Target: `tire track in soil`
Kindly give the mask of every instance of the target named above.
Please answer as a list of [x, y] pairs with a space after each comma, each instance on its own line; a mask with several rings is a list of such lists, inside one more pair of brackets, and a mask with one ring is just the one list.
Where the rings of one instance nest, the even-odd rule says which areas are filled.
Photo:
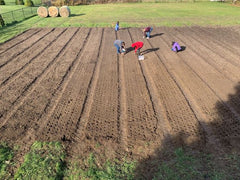
[[19, 44], [25, 42], [23, 41], [27, 40], [40, 31], [42, 30], [38, 28], [31, 28], [33, 29], [29, 29], [8, 40], [1, 44], [0, 42], [0, 55], [5, 52], [13, 48]]
[[239, 35], [240, 35], [240, 26], [234, 26], [233, 28], [232, 26], [232, 31], [233, 31]]
[[[42, 53], [53, 43], [51, 39], [51, 38], [55, 38], [55, 32], [51, 32], [55, 30], [53, 29], [49, 29], [49, 32], [45, 34], [41, 40], [39, 42], [32, 46], [22, 54], [11, 59], [11, 62], [10, 62], [3, 67], [2, 67], [1, 71], [5, 72], [0, 78], [0, 86], [1, 90], [0, 93], [4, 89], [3, 85], [8, 86], [6, 85], [14, 80], [10, 81], [12, 78], [13, 80], [15, 75], [16, 77], [22, 71], [36, 58]], [[41, 44], [42, 42], [43, 40], [45, 44], [43, 45]]]
[[[87, 94], [85, 98], [82, 110], [79, 118], [77, 124], [75, 133], [72, 135], [73, 139], [73, 143], [69, 152], [69, 155], [74, 157], [76, 154], [79, 158], [80, 153], [83, 157], [88, 156], [89, 152], [94, 151], [102, 155], [105, 154], [108, 158], [115, 155], [113, 154], [118, 154], [121, 149], [119, 146], [119, 140], [120, 132], [118, 118], [119, 114], [118, 105], [118, 84], [116, 55], [113, 56], [114, 53], [112, 45], [112, 39], [115, 39], [114, 31], [110, 28], [105, 28], [102, 34], [98, 53], [96, 61], [93, 61], [95, 65], [93, 71], [87, 90]], [[107, 49], [109, 53], [103, 53]], [[99, 143], [101, 147], [95, 147]]]
[[[73, 40], [67, 49], [65, 55], [61, 58], [61, 62], [58, 62], [65, 66], [58, 65], [55, 67], [60, 69], [62, 71], [56, 71], [57, 76], [63, 77], [57, 81], [61, 83], [56, 83], [56, 80], [53, 80], [49, 86], [54, 86], [54, 82], [58, 87], [52, 92], [47, 92], [41, 93], [46, 96], [47, 93], [52, 95], [45, 104], [45, 107], [37, 121], [36, 119], [37, 127], [29, 128], [29, 129], [24, 137], [20, 139], [20, 143], [24, 144], [24, 148], [21, 152], [21, 154], [25, 154], [29, 149], [31, 145], [35, 140], [46, 141], [61, 141], [61, 138], [66, 135], [67, 139], [69, 139], [70, 135], [75, 129], [77, 118], [73, 116], [79, 113], [76, 109], [80, 100], [75, 96], [79, 96], [77, 92], [70, 94], [75, 89], [76, 81], [80, 81], [73, 76], [78, 76], [79, 71], [78, 67], [82, 64], [81, 60], [82, 60], [84, 52], [88, 52], [85, 46], [86, 42], [90, 43], [89, 36], [92, 30], [87, 28], [83, 28], [80, 30], [82, 31], [78, 30]], [[35, 99], [35, 105], [42, 98]], [[49, 76], [54, 76], [50, 71]], [[46, 83], [43, 81], [42, 86]], [[69, 103], [71, 101], [76, 103]], [[82, 86], [78, 86], [79, 89]], [[29, 97], [29, 100], [33, 98]], [[62, 113], [62, 116], [58, 115]], [[46, 77], [45, 79], [50, 79]], [[69, 82], [71, 84], [69, 87]], [[33, 97], [36, 95], [31, 95]], [[75, 98], [77, 100], [72, 100]]]
[[75, 129], [72, 133], [71, 135], [71, 139], [72, 143], [68, 146], [70, 147], [68, 153], [71, 157], [78, 154], [82, 154], [87, 153], [84, 155], [88, 154], [89, 147], [88, 140], [90, 139], [86, 133], [86, 129], [89, 122], [90, 114], [94, 101], [94, 97], [96, 90], [100, 74], [100, 70], [102, 63], [103, 58], [102, 55], [105, 48], [103, 42], [105, 42], [106, 38], [106, 33], [107, 35], [106, 29], [102, 29], [101, 35], [100, 36], [98, 50], [94, 52], [93, 58], [91, 59], [84, 59], [89, 66], [91, 66], [87, 68], [90, 69], [90, 76], [84, 73], [86, 73], [82, 67], [81, 66], [82, 73], [83, 75], [88, 77], [87, 84], [86, 81], [82, 82], [85, 89], [83, 91], [87, 95], [80, 97], [78, 97], [82, 99], [82, 105], [81, 109], [79, 109], [80, 114], [77, 118], [77, 121]]
[[[29, 74], [28, 71], [33, 74], [34, 70], [35, 69], [31, 70], [32, 68], [36, 68], [36, 66], [32, 65], [32, 67], [28, 65], [36, 63], [36, 61], [39, 61], [44, 54], [43, 52], [53, 45], [53, 43], [67, 30], [62, 29], [58, 29], [54, 31], [53, 30], [53, 35], [47, 40], [50, 40], [44, 51], [38, 55], [38, 54], [31, 59], [28, 64], [22, 65], [22, 68], [21, 65], [19, 71], [16, 72], [14, 78], [11, 78], [14, 76], [11, 76], [5, 80], [5, 84], [1, 84], [0, 87], [0, 105], [1, 103], [0, 110], [0, 118], [2, 117], [4, 113], [6, 113], [13, 104], [21, 97], [22, 91], [26, 91], [29, 85], [26, 85], [30, 80], [34, 80], [34, 78], [29, 79]], [[0, 71], [4, 74], [8, 74], [4, 72], [6, 71]], [[19, 89], [23, 88], [22, 89], [24, 90], [17, 90]], [[0, 76], [4, 78], [4, 75]], [[28, 79], [26, 82], [25, 79]], [[27, 59], [28, 61], [28, 57], [26, 57]], [[45, 42], [41, 42], [44, 43], [45, 45]], [[17, 85], [20, 84], [20, 86]], [[7, 96], [10, 95], [9, 97]]]
[[[189, 51], [191, 52], [191, 57], [195, 59], [193, 60], [195, 61], [189, 60], [188, 55], [186, 57], [184, 53], [180, 53], [179, 56], [183, 56], [182, 59], [190, 68], [194, 69], [194, 71], [202, 80], [202, 81], [206, 83], [209, 87], [216, 95], [222, 102], [227, 101], [229, 97], [229, 93], [233, 93], [234, 93], [235, 88], [237, 81], [235, 83], [229, 80], [223, 76], [221, 72], [217, 71], [216, 72], [214, 67], [214, 69], [207, 63], [206, 65], [204, 59], [200, 58], [193, 51]], [[236, 117], [240, 117], [240, 108], [239, 110], [240, 104], [240, 98], [238, 97], [234, 97], [234, 98], [229, 105], [229, 103], [225, 103], [230, 110], [234, 113]], [[176, 34], [174, 30], [172, 29], [168, 31], [173, 33], [171, 34]], [[204, 47], [202, 48], [200, 44], [199, 48], [199, 52], [200, 50], [205, 48]], [[179, 39], [180, 34], [178, 34], [175, 36]], [[240, 72], [240, 68], [238, 68], [238, 72]], [[204, 72], [200, 69], [204, 69], [205, 71]], [[192, 39], [190, 42], [194, 42]], [[192, 49], [191, 46], [189, 49], [193, 50]], [[182, 41], [183, 38], [180, 39]], [[229, 88], [231, 91], [229, 92]]]
[[[226, 42], [230, 43], [235, 49], [238, 49], [240, 45], [239, 36], [240, 35], [235, 32], [237, 31], [234, 31], [234, 26], [232, 27], [204, 27], [205, 30], [210, 32], [212, 35], [213, 33], [216, 38], [217, 39], [222, 42]], [[224, 36], [224, 41], [222, 39]], [[209, 35], [208, 32], [207, 35]]]
[[189, 28], [188, 26], [189, 31], [190, 30], [189, 34], [191, 32], [198, 35], [198, 40], [201, 40], [202, 44], [204, 44], [210, 49], [223, 58], [228, 58], [228, 61], [234, 65], [240, 67], [240, 63], [239, 59], [240, 55], [240, 51], [239, 50], [232, 47], [233, 48], [228, 48], [231, 47], [231, 44], [214, 39], [216, 38], [211, 37], [215, 35], [213, 34], [212, 33], [212, 36], [206, 35], [209, 33], [207, 32], [205, 32], [204, 36], [202, 31], [204, 31], [203, 28], [201, 32], [199, 29], [199, 27], [197, 28]]
[[28, 49], [32, 46], [38, 43], [46, 34], [51, 33], [49, 32], [46, 33], [44, 30], [42, 30], [40, 31], [32, 36], [32, 37], [24, 41], [17, 46], [13, 49], [11, 49], [8, 51], [3, 52], [0, 56], [0, 59], [4, 61], [0, 62], [0, 69], [10, 62], [16, 57], [24, 53]]
[[[118, 120], [119, 118], [120, 129], [120, 144], [122, 144], [122, 148], [127, 152], [129, 151], [128, 146], [128, 132], [127, 113], [127, 101], [125, 81], [124, 72], [123, 57], [120, 55], [117, 56], [118, 68], [118, 75], [119, 73], [118, 80], [118, 101], [119, 99], [118, 106], [119, 106], [118, 109], [120, 110]], [[120, 36], [119, 35], [116, 31], [115, 34], [116, 39], [122, 39], [118, 37]]]
[[[203, 32], [205, 36], [210, 38], [217, 42], [221, 46], [222, 43], [222, 46], [227, 48], [230, 52], [238, 54], [240, 56], [239, 46], [240, 44], [239, 40], [239, 36], [234, 34], [234, 33], [229, 32], [232, 30], [228, 27], [214, 28], [204, 27], [200, 27], [198, 28], [194, 28], [194, 30], [201, 31]], [[225, 40], [223, 40], [223, 35], [224, 37]], [[227, 31], [225, 30], [223, 29], [227, 29]]]
[[[128, 136], [128, 140], [129, 148], [137, 155], [143, 154], [145, 155], [150, 154], [158, 147], [161, 142], [163, 135], [167, 131], [159, 131], [160, 128], [159, 123], [160, 120], [158, 115], [154, 106], [153, 98], [151, 94], [149, 84], [146, 79], [145, 74], [142, 67], [140, 62], [136, 56], [133, 51], [125, 55], [121, 60], [123, 64], [125, 82], [125, 86], [127, 107], [127, 114]], [[131, 45], [134, 40], [128, 28], [126, 31], [119, 31], [120, 37], [125, 40], [126, 44]], [[147, 142], [149, 145], [145, 146]], [[141, 151], [144, 149], [144, 152]]]
[[[216, 69], [222, 73], [224, 73], [226, 77], [230, 80], [235, 81], [239, 81], [239, 65], [235, 63], [236, 62], [237, 62], [239, 58], [235, 57], [235, 62], [233, 62], [232, 58], [230, 58], [228, 57], [232, 55], [228, 53], [224, 55], [221, 55], [224, 48], [222, 45], [222, 47], [218, 47], [218, 52], [215, 52], [217, 51], [212, 49], [215, 49], [205, 43], [209, 41], [210, 40], [204, 39], [206, 40], [200, 40], [196, 38], [196, 35], [191, 32], [191, 30], [187, 31], [187, 30], [179, 30], [181, 29], [179, 28], [175, 30], [177, 31], [184, 36], [184, 39], [188, 39], [187, 37], [193, 38], [192, 39], [191, 44], [196, 43], [194, 44], [198, 43], [198, 46], [204, 46], [203, 51], [200, 47], [198, 51], [194, 50], [195, 52], [196, 53], [204, 59]], [[189, 32], [186, 35], [186, 31]], [[182, 37], [181, 41], [184, 41]], [[209, 60], [206, 59], [208, 58]]]
[[[188, 48], [192, 50], [197, 56], [197, 58], [199, 58], [204, 61], [217, 71], [217, 72], [222, 74], [227, 79], [233, 82], [239, 81], [240, 77], [239, 69], [237, 66], [233, 65], [230, 63], [224, 58], [223, 58], [217, 54], [212, 50], [207, 47], [204, 43], [205, 42], [201, 42], [194, 37], [196, 36], [192, 36], [191, 33], [187, 33], [189, 35], [187, 36], [186, 36], [186, 32], [188, 32], [187, 30], [175, 29], [177, 30], [173, 32], [177, 35], [175, 37], [179, 39], [182, 43], [187, 45], [188, 44], [193, 46], [194, 47], [198, 47], [198, 49], [196, 50], [190, 46]], [[185, 35], [185, 36], [183, 35], [184, 33]]]
[[[88, 75], [94, 72], [85, 72], [94, 66], [95, 63], [91, 63], [91, 61], [96, 59], [94, 52], [93, 51], [92, 55], [90, 49], [95, 41], [99, 40], [99, 35], [103, 32], [98, 29], [90, 29], [90, 30], [85, 38], [81, 38], [78, 40], [84, 39], [81, 50], [79, 52], [76, 58], [76, 62], [74, 64], [66, 81], [57, 96], [57, 100], [53, 101], [53, 107], [51, 107], [51, 111], [45, 115], [47, 116], [42, 119], [48, 119], [48, 121], [44, 123], [38, 131], [39, 135], [43, 136], [44, 139], [49, 140], [61, 140], [64, 136], [68, 140], [72, 140], [72, 134], [76, 129], [77, 122], [84, 103], [84, 99], [88, 88], [89, 81], [86, 80], [92, 77]], [[98, 48], [91, 48], [95, 50]], [[55, 127], [60, 128], [56, 130]], [[96, 47], [100, 47], [97, 44]], [[52, 137], [54, 139], [48, 139]], [[78, 83], [76, 86], [76, 81]]]
[[[5, 129], [4, 123], [5, 124], [8, 120], [8, 119], [12, 117], [12, 118], [19, 119], [15, 116], [17, 116], [28, 113], [23, 109], [19, 109], [24, 102], [32, 92], [36, 92], [40, 91], [46, 87], [43, 87], [37, 89], [37, 86], [41, 81], [49, 72], [56, 61], [59, 60], [66, 51], [66, 49], [65, 49], [69, 44], [73, 38], [76, 33], [77, 30], [73, 31], [69, 28], [70, 29], [64, 29], [63, 35], [59, 36], [63, 38], [63, 41], [60, 37], [58, 39], [48, 50], [45, 54], [41, 55], [44, 57], [47, 56], [47, 59], [42, 58], [40, 55], [38, 58], [39, 62], [37, 62], [30, 68], [37, 68], [35, 69], [30, 69], [30, 71], [26, 74], [27, 73], [24, 74], [15, 81], [16, 85], [14, 89], [10, 84], [9, 88], [13, 91], [9, 94], [13, 95], [16, 94], [13, 98], [18, 97], [11, 102], [11, 99], [6, 99], [9, 98], [1, 94], [1, 99], [5, 100], [5, 102], [10, 102], [11, 106], [8, 110], [10, 110], [8, 112], [1, 117], [1, 119], [4, 119], [1, 124], [1, 129]], [[40, 111], [43, 107], [44, 109], [44, 104], [39, 104], [38, 110]], [[14, 119], [13, 121], [9, 122], [14, 124]], [[5, 93], [7, 94], [10, 92], [6, 91]], [[34, 107], [29, 107], [30, 110]], [[32, 114], [30, 111], [28, 115]], [[38, 116], [38, 114], [36, 111], [36, 116]], [[36, 117], [32, 117], [33, 120]], [[48, 88], [52, 89], [50, 88], [52, 87], [47, 87]], [[23, 82], [27, 82], [27, 84], [25, 83]], [[20, 90], [18, 89], [16, 88], [20, 88]]]
[[[116, 52], [113, 45], [113, 41], [115, 38], [115, 31], [111, 28], [105, 28], [103, 36], [101, 42], [103, 44], [99, 52], [98, 57], [98, 61], [91, 81], [90, 88], [87, 95], [83, 110], [80, 116], [76, 132], [76, 142], [73, 148], [72, 148], [74, 152], [71, 154], [80, 154], [85, 158], [89, 153], [93, 151], [101, 157], [104, 156], [109, 158], [118, 156], [122, 151], [122, 145], [119, 144], [121, 141], [120, 125], [119, 118], [118, 79], [119, 79], [117, 70], [118, 66]], [[100, 145], [100, 147], [96, 147], [96, 143]], [[105, 52], [107, 49], [107, 53]]]
[[[175, 145], [184, 144], [196, 146], [201, 146], [205, 144], [205, 135], [203, 129], [199, 125], [199, 120], [197, 116], [190, 105], [189, 100], [184, 92], [182, 88], [179, 84], [176, 78], [172, 73], [170, 68], [164, 63], [164, 57], [159, 56], [159, 50], [150, 52], [146, 55], [147, 59], [140, 64], [144, 65], [148, 72], [152, 72], [145, 76], [149, 79], [151, 77], [153, 78], [152, 82], [156, 88], [155, 92], [152, 92], [152, 96], [156, 97], [164, 110], [165, 116], [172, 129], [171, 136], [175, 137], [168, 143]], [[148, 40], [144, 39], [144, 49], [153, 49], [154, 47], [152, 43], [155, 39]], [[136, 36], [135, 34], [136, 39], [142, 39], [142, 32], [138, 30], [135, 30]], [[159, 43], [156, 43], [155, 47], [159, 47]]]
[[[108, 35], [103, 36], [105, 43], [103, 43], [104, 47], [103, 48], [99, 55], [100, 62], [99, 69], [96, 69], [98, 77], [93, 79], [94, 87], [93, 103], [91, 103], [90, 111], [86, 114], [88, 117], [88, 122], [86, 126], [85, 133], [88, 138], [93, 138], [97, 140], [103, 139], [115, 142], [119, 142], [119, 134], [118, 109], [118, 80], [116, 55], [112, 55], [114, 51], [112, 46], [112, 39], [115, 39], [115, 35], [111, 28], [107, 28], [104, 33]], [[102, 53], [107, 49], [108, 49], [108, 53]], [[109, 48], [110, 45], [112, 48]]]
[[[219, 139], [223, 142], [222, 134], [230, 135], [232, 131], [229, 131], [222, 126], [222, 123], [228, 127], [232, 127], [233, 123], [234, 125], [238, 119], [229, 109], [210, 88], [196, 73], [194, 69], [185, 64], [183, 59], [178, 56], [180, 55], [171, 52], [170, 47], [166, 41], [158, 38], [160, 44], [163, 44], [161, 49], [164, 49], [166, 53], [159, 53], [159, 56], [164, 60], [166, 65], [172, 72], [183, 89], [183, 90], [189, 98], [192, 107], [196, 114], [200, 114], [199, 121], [207, 134], [206, 138], [209, 138], [210, 143], [217, 147], [221, 147], [222, 145], [218, 146]], [[219, 109], [216, 109], [216, 105], [217, 101], [221, 103], [221, 111], [225, 113], [219, 117]], [[164, 39], [168, 39], [168, 42], [171, 42], [170, 38], [166, 38], [170, 35], [164, 37]], [[169, 31], [171, 29], [165, 29], [167, 35]], [[211, 125], [214, 123], [217, 125], [215, 126]], [[217, 132], [220, 131], [222, 135]], [[181, 52], [182, 54], [187, 52]]]

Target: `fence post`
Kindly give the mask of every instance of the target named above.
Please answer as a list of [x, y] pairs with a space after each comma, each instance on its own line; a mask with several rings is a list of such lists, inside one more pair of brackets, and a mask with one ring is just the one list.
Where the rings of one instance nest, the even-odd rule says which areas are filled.
[[2, 27], [5, 25], [4, 21], [1, 14], [0, 15], [0, 23]]
[[23, 16], [25, 20], [25, 16], [23, 8], [22, 9], [23, 15]]
[[14, 15], [12, 10], [12, 18], [14, 22], [15, 20]]

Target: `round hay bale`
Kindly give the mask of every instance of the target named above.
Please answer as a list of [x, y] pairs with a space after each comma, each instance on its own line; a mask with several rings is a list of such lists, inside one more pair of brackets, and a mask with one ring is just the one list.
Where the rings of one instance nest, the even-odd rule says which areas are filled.
[[62, 6], [59, 11], [61, 17], [69, 17], [70, 15], [70, 8], [67, 6]]
[[37, 10], [37, 12], [38, 16], [43, 17], [44, 17], [44, 18], [48, 16], [48, 9], [46, 7], [40, 6]]
[[53, 17], [57, 17], [59, 14], [59, 9], [55, 6], [51, 6], [48, 8], [49, 16]]

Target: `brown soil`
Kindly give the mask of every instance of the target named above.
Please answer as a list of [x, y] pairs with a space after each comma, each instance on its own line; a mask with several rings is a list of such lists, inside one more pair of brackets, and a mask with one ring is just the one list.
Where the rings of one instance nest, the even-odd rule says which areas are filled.
[[[24, 155], [34, 141], [62, 141], [65, 145], [69, 158], [85, 158], [91, 152], [98, 154], [100, 159], [113, 158], [121, 158], [127, 155], [135, 159], [143, 159], [149, 157], [163, 149], [185, 146], [217, 152], [228, 151], [238, 151], [240, 139], [240, 61], [239, 40], [240, 26], [233, 27], [215, 28], [207, 27], [154, 28], [151, 39], [142, 39], [141, 29], [135, 28], [129, 28], [123, 29], [116, 33], [112, 28], [59, 28], [31, 29], [8, 41], [0, 46], [0, 141], [5, 141], [11, 144], [18, 144], [22, 147], [18, 159], [21, 163], [23, 154]], [[125, 41], [128, 48], [134, 41], [144, 41], [144, 46], [141, 50], [145, 57], [145, 61], [139, 61], [132, 51], [123, 56], [117, 55], [113, 43], [115, 39], [120, 39]], [[181, 46], [185, 46], [185, 50], [177, 54], [171, 51], [171, 41], [177, 41]]]

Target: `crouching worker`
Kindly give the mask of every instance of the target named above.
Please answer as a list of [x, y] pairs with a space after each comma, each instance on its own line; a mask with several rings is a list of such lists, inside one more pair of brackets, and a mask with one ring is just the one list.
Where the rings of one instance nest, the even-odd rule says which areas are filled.
[[172, 46], [171, 50], [177, 53], [178, 52], [182, 50], [182, 49], [178, 43], [176, 42], [172, 42]]
[[143, 29], [143, 38], [147, 37], [148, 40], [150, 37], [150, 33], [152, 32], [153, 28], [151, 27], [147, 27]]
[[125, 50], [125, 42], [120, 40], [115, 40], [114, 43], [114, 45], [117, 49], [117, 54], [124, 54]]
[[143, 46], [144, 45], [143, 42], [139, 42], [141, 41], [137, 42], [136, 42], [131, 45], [135, 50], [135, 55], [136, 53], [138, 57], [140, 54], [140, 50]]

